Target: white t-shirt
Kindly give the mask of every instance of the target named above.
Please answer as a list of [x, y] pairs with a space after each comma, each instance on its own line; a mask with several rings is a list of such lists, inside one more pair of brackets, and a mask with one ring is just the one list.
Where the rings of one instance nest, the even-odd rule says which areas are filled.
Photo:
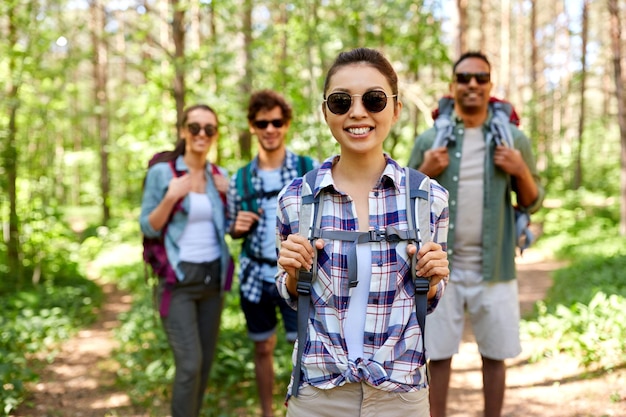
[[453, 264], [458, 268], [480, 271], [482, 266], [482, 238], [484, 175], [486, 144], [481, 126], [476, 128], [465, 128], [458, 186], [457, 205], [457, 216], [454, 230], [455, 236], [455, 249], [453, 257]]
[[179, 259], [183, 261], [196, 263], [209, 262], [216, 260], [221, 256], [220, 244], [217, 238], [216, 230], [213, 220], [213, 209], [206, 193], [201, 193], [189, 192], [190, 206], [188, 217], [188, 221], [183, 232], [178, 241], [180, 252]]

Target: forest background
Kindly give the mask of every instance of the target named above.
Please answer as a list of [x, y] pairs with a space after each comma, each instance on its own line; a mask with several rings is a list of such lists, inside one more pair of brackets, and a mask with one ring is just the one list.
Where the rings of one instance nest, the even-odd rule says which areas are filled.
[[[579, 262], [564, 272], [570, 289], [552, 293], [553, 303], [538, 310], [529, 331], [539, 338], [551, 332], [545, 318], [563, 318], [557, 306], [565, 306], [575, 316], [599, 294], [612, 299], [594, 327], [597, 339], [555, 342], [551, 348], [576, 352], [584, 366], [607, 370], [624, 365], [625, 328], [614, 320], [616, 311], [624, 310], [626, 250], [626, 119], [624, 36], [625, 2], [616, 0], [467, 0], [443, 1], [325, 0], [263, 1], [241, 0], [6, 0], [0, 3], [0, 180], [0, 306], [5, 313], [0, 319], [0, 405], [7, 414], [25, 399], [28, 382], [38, 378], [31, 356], [46, 350], [94, 318], [103, 294], [86, 276], [87, 267], [115, 248], [117, 254], [100, 273], [117, 279], [118, 285], [136, 294], [137, 303], [121, 331], [119, 383], [134, 387], [137, 402], [148, 401], [157, 392], [165, 396], [172, 367], [166, 343], [151, 317], [150, 295], [144, 284], [137, 219], [147, 162], [153, 153], [173, 147], [183, 107], [202, 101], [217, 109], [220, 139], [209, 159], [233, 172], [255, 155], [255, 143], [248, 130], [245, 114], [248, 97], [256, 89], [271, 88], [283, 93], [295, 108], [290, 134], [290, 148], [321, 160], [338, 151], [321, 116], [323, 74], [338, 52], [361, 45], [379, 49], [390, 59], [399, 75], [403, 115], [384, 145], [388, 154], [405, 164], [416, 135], [432, 125], [431, 111], [448, 88], [453, 60], [464, 50], [483, 50], [491, 58], [494, 95], [512, 101], [534, 146], [542, 179], [548, 193], [544, 210], [532, 218], [543, 234], [537, 244], [557, 257]], [[241, 339], [243, 324], [234, 295], [225, 314], [226, 339], [217, 373], [227, 381], [252, 380], [249, 346]], [[253, 388], [240, 392], [244, 408], [255, 401]], [[289, 375], [289, 362], [287, 358], [277, 366]], [[610, 335], [602, 335], [597, 326], [610, 326]], [[570, 317], [570, 324], [587, 328]], [[231, 241], [234, 255], [240, 245]], [[217, 393], [213, 403], [223, 405]]]

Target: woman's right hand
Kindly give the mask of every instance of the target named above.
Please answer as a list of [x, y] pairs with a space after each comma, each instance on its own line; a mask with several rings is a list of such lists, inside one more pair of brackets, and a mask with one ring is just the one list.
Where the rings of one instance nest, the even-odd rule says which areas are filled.
[[[314, 249], [306, 237], [296, 234], [290, 234], [285, 241], [281, 242], [281, 246], [278, 259], [278, 264], [287, 274], [286, 284], [289, 292], [293, 295], [297, 295], [297, 271], [301, 269], [311, 270], [313, 263]], [[315, 241], [315, 247], [321, 250], [324, 246], [324, 242], [321, 238]]]
[[185, 173], [185, 174], [179, 177], [174, 176], [170, 181], [168, 187], [165, 198], [171, 199], [177, 201], [185, 197], [191, 190], [191, 178], [189, 174]]

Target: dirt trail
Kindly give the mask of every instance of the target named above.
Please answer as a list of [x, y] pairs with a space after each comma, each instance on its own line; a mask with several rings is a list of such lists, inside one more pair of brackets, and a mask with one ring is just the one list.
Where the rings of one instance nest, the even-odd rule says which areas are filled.
[[130, 308], [131, 297], [121, 292], [111, 283], [102, 285], [106, 299], [99, 313], [100, 319], [90, 327], [79, 332], [76, 336], [64, 343], [54, 362], [45, 367], [40, 375], [40, 382], [34, 385], [32, 397], [11, 416], [18, 417], [93, 417], [115, 416], [136, 417], [149, 417], [133, 409], [129, 397], [114, 386], [117, 364], [111, 358], [111, 352], [117, 346], [111, 331], [119, 325], [118, 315]]
[[[130, 307], [130, 297], [120, 292], [112, 284], [104, 284], [106, 299], [99, 321], [64, 344], [60, 353], [42, 372], [40, 382], [34, 386], [32, 398], [15, 413], [13, 417], [149, 417], [144, 411], [134, 409], [127, 395], [114, 387], [116, 365], [109, 356], [116, 345], [111, 332], [118, 324], [117, 315]], [[583, 378], [574, 360], [565, 356], [552, 358], [535, 364], [527, 362], [533, 348], [531, 341], [523, 341], [523, 354], [508, 363], [506, 396], [503, 417], [553, 416], [558, 417], [626, 417], [626, 370], [620, 370], [594, 378]], [[453, 359], [453, 372], [449, 397], [449, 417], [478, 417], [482, 415], [482, 401], [480, 359], [469, 328], [459, 352]], [[518, 262], [521, 307], [523, 313], [531, 311], [535, 301], [542, 299], [551, 284], [550, 273], [562, 264], [541, 258], [541, 253], [530, 248]]]

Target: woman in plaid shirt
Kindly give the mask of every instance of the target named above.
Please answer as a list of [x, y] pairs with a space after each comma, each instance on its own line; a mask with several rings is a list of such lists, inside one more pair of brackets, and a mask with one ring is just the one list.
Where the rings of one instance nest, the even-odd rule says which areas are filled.
[[[417, 255], [417, 275], [429, 278], [428, 312], [433, 311], [442, 295], [449, 272], [446, 251], [448, 224], [447, 190], [431, 179], [430, 217], [432, 241], [418, 249], [405, 241], [356, 243], [357, 285], [352, 288], [349, 284], [348, 253], [355, 243], [336, 240], [316, 240], [317, 274], [313, 279], [306, 343], [303, 350], [301, 379], [298, 395], [294, 396], [293, 378], [288, 393], [288, 416], [369, 416], [373, 417], [408, 416], [429, 417], [428, 392], [422, 330], [417, 322], [410, 256]], [[340, 154], [327, 159], [318, 170], [313, 194], [324, 198], [321, 229], [365, 232], [393, 226], [402, 230], [407, 230], [405, 171], [383, 151], [383, 143], [399, 116], [402, 104], [398, 99], [397, 76], [390, 63], [377, 51], [365, 47], [339, 54], [326, 77], [322, 110], [329, 128], [340, 146]], [[298, 234], [303, 179], [299, 178], [292, 181], [279, 195], [277, 233], [280, 242], [278, 288], [285, 300], [295, 308], [297, 304], [296, 271], [303, 268], [311, 271], [314, 251], [307, 238]]]

